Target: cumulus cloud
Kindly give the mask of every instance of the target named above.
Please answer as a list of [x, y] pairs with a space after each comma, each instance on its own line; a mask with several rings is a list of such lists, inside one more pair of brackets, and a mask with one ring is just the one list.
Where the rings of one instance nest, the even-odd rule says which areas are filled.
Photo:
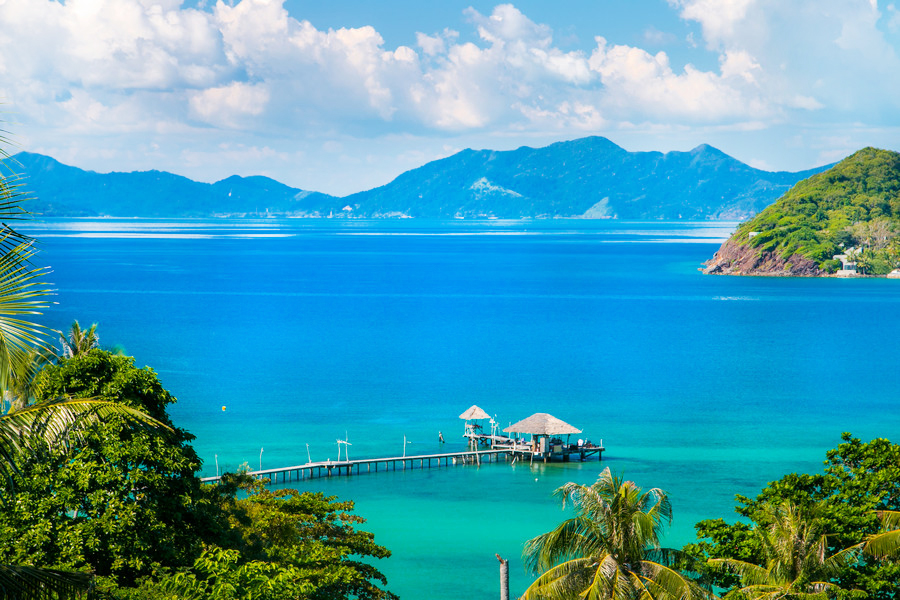
[[225, 86], [210, 88], [190, 94], [189, 100], [190, 108], [196, 116], [207, 122], [235, 128], [240, 127], [240, 122], [246, 117], [259, 115], [263, 113], [270, 98], [270, 93], [265, 85], [252, 85], [240, 82], [234, 82]]
[[752, 72], [757, 67], [750, 57], [742, 55], [723, 56], [720, 73], [702, 71], [688, 65], [678, 74], [672, 69], [668, 56], [663, 52], [652, 55], [642, 49], [621, 45], [610, 46], [604, 38], [597, 37], [597, 46], [590, 58], [590, 67], [599, 74], [607, 91], [606, 102], [615, 108], [623, 120], [639, 111], [646, 118], [665, 116], [693, 121], [715, 121], [727, 118], [743, 118], [750, 114], [759, 116], [769, 110], [752, 89], [754, 82]]
[[771, 103], [788, 109], [813, 110], [858, 111], [869, 114], [876, 105], [882, 106], [877, 111], [897, 108], [900, 83], [896, 75], [900, 67], [894, 40], [887, 39], [883, 30], [892, 30], [893, 5], [888, 5], [886, 14], [881, 13], [875, 0], [831, 0], [792, 2], [776, 0], [668, 0], [684, 20], [700, 23], [707, 46], [724, 56], [739, 57], [741, 61], [755, 64], [752, 75]]
[[756, 0], [668, 0], [670, 5], [681, 9], [682, 18], [699, 22], [702, 26], [704, 37], [709, 43], [714, 45], [732, 36], [737, 29], [741, 28], [746, 17], [748, 9], [753, 5]]
[[[479, 37], [473, 42], [461, 42], [454, 30], [417, 34], [416, 47], [387, 48], [381, 35], [371, 26], [322, 30], [289, 14], [281, 0], [244, 0], [234, 3], [219, 2], [210, 10], [183, 8], [178, 1], [122, 0], [8, 0], [0, 5], [0, 20], [6, 25], [0, 47], [25, 47], [24, 60], [0, 62], [4, 80], [17, 82], [8, 95], [29, 111], [60, 119], [62, 126], [88, 122], [76, 114], [75, 104], [88, 115], [143, 104], [144, 116], [136, 121], [152, 129], [152, 121], [182, 120], [186, 126], [278, 131], [353, 128], [379, 130], [378, 122], [411, 131], [460, 131], [493, 127], [519, 129], [538, 124], [589, 130], [609, 120], [604, 112], [613, 109], [621, 119], [630, 104], [640, 108], [640, 118], [683, 116], [691, 120], [727, 117], [748, 104], [728, 81], [740, 67], [742, 78], [752, 77], [752, 59], [739, 60], [741, 53], [730, 54], [721, 73], [702, 72], [691, 67], [676, 75], [661, 55], [651, 56], [639, 48], [599, 47], [589, 56], [583, 51], [562, 51], [555, 43], [549, 26], [534, 22], [512, 4], [498, 4], [489, 15], [468, 8], [464, 15]], [[72, 90], [79, 90], [79, 100], [71, 100]]]
[[[900, 27], [900, 15], [893, 3], [857, 0], [667, 0], [667, 5], [697, 40], [694, 50], [684, 36], [646, 26], [631, 37], [637, 45], [613, 44], [599, 30], [592, 45], [579, 48], [558, 41], [551, 27], [533, 20], [513, 4], [498, 4], [489, 12], [465, 9], [460, 29], [416, 32], [413, 46], [389, 46], [375, 27], [321, 29], [286, 9], [284, 0], [222, 0], [188, 9], [181, 0], [0, 0], [0, 91], [30, 129], [60, 139], [67, 135], [103, 137], [126, 133], [146, 136], [135, 148], [165, 143], [163, 135], [187, 145], [216, 144], [238, 132], [255, 136], [254, 147], [266, 147], [265, 139], [315, 139], [315, 148], [342, 135], [371, 140], [386, 134], [451, 138], [476, 132], [576, 135], [626, 129], [660, 130], [699, 127], [711, 132], [759, 129], [797, 119], [825, 119], [839, 111], [846, 121], [877, 121], [895, 113], [900, 97], [895, 33]], [[699, 67], [682, 59], [687, 51], [705, 55]], [[664, 44], [667, 52], [648, 52]], [[196, 149], [196, 157], [212, 151]]]

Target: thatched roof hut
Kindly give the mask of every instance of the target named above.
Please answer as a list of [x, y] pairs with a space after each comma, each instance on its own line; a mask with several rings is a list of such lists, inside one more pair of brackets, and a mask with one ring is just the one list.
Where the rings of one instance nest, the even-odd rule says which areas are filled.
[[489, 419], [490, 417], [485, 411], [476, 405], [474, 405], [460, 415], [460, 419], [468, 420]]
[[583, 432], [568, 424], [546, 413], [536, 413], [531, 416], [504, 429], [503, 431], [509, 433], [524, 433], [543, 436], [577, 434]]

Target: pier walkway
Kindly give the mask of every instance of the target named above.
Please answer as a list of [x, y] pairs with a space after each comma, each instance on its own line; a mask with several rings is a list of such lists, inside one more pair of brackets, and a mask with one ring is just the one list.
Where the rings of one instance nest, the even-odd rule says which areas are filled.
[[[492, 462], [509, 461], [515, 451], [511, 448], [486, 450], [381, 458], [356, 459], [352, 460], [315, 462], [295, 466], [251, 471], [246, 474], [260, 479], [267, 478], [274, 484], [323, 477], [357, 475], [363, 473], [412, 469], [416, 468], [420, 469]], [[202, 482], [213, 483], [219, 481], [219, 476], [202, 478]]]

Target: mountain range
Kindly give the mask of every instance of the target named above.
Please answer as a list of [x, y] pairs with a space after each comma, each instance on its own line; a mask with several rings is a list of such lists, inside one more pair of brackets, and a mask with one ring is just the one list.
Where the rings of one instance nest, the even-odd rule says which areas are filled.
[[293, 188], [267, 177], [232, 177], [210, 184], [159, 171], [103, 174], [67, 166], [47, 156], [25, 152], [14, 155], [12, 169], [25, 177], [25, 186], [37, 199], [29, 203], [31, 212], [47, 216], [193, 217], [232, 216], [481, 218], [566, 217], [641, 219], [743, 219], [760, 212], [799, 181], [828, 167], [799, 172], [771, 172], [755, 169], [710, 146], [704, 144], [688, 152], [628, 152], [604, 137], [588, 137], [537, 148], [525, 147], [510, 151], [466, 150], [406, 172], [384, 186], [342, 197]]

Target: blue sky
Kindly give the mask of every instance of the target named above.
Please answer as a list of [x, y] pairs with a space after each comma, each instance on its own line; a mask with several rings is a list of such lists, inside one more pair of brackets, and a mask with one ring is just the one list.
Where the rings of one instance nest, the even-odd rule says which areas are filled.
[[466, 148], [512, 149], [593, 135], [603, 135], [629, 150], [687, 150], [706, 142], [751, 165], [772, 170], [799, 170], [835, 161], [867, 145], [900, 151], [900, 12], [894, 3], [878, 0], [567, 0], [553, 3], [533, 0], [514, 3], [392, 0], [236, 0], [228, 2], [205, 0], [6, 0], [0, 3], [0, 81], [8, 125], [21, 149], [48, 154], [68, 164], [98, 171], [166, 170], [207, 182], [233, 175], [269, 175], [292, 186], [342, 195], [387, 183], [401, 172]]

